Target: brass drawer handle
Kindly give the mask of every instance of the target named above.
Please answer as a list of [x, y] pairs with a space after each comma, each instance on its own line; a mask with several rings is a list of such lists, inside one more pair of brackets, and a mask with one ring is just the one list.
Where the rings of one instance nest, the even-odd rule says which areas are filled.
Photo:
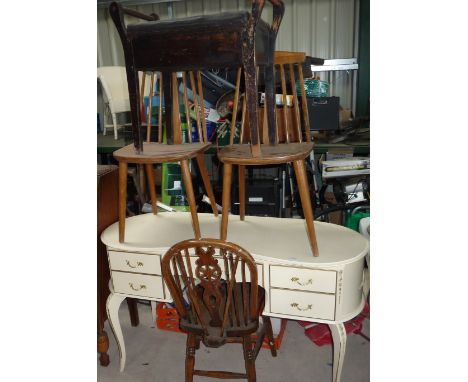
[[133, 284], [134, 283], [129, 283], [130, 288], [135, 291], [139, 291], [145, 289], [146, 289], [146, 285], [141, 284], [139, 288], [135, 288]]
[[139, 261], [137, 261], [137, 265], [135, 266], [132, 265], [129, 260], [126, 260], [126, 264], [131, 268], [133, 268], [142, 267], [143, 265], [143, 263]]
[[307, 307], [305, 308], [300, 308], [298, 303], [291, 303], [290, 306], [294, 308], [295, 308], [300, 311], [304, 311], [311, 310], [313, 305], [311, 304], [307, 305]]
[[306, 286], [311, 284], [313, 283], [313, 279], [309, 279], [306, 283], [302, 283], [298, 280], [301, 280], [297, 277], [292, 277], [291, 280], [292, 282], [296, 282], [298, 284], [302, 286]]

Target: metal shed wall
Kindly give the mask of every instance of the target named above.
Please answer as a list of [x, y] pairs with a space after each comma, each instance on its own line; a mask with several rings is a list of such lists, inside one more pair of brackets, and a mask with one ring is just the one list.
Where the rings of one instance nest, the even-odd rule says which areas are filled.
[[[360, 0], [284, 0], [285, 6], [285, 15], [278, 35], [276, 50], [304, 51], [307, 55], [327, 59], [357, 57], [358, 6]], [[119, 38], [107, 9], [102, 7], [97, 10], [97, 66], [118, 65], [124, 65], [123, 52]], [[174, 17], [181, 17], [195, 15], [217, 13], [224, 11], [250, 9], [252, 0], [184, 0], [173, 3]], [[351, 73], [341, 72], [323, 73], [320, 78], [330, 81], [330, 95], [340, 96], [341, 106], [354, 109], [353, 93], [355, 86], [355, 76]], [[168, 19], [168, 11], [167, 4], [124, 5], [144, 13], [156, 12], [162, 19]], [[271, 21], [272, 15], [272, 6], [267, 2], [262, 17], [267, 21]]]

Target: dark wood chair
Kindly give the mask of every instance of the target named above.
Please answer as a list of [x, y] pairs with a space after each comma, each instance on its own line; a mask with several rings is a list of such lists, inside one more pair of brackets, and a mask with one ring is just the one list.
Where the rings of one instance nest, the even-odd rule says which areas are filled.
[[[134, 143], [115, 151], [113, 155], [119, 161], [119, 241], [123, 243], [125, 236], [126, 201], [127, 169], [129, 163], [145, 166], [151, 198], [153, 214], [157, 213], [153, 165], [170, 162], [180, 162], [185, 189], [190, 210], [195, 237], [201, 237], [196, 204], [188, 160], [195, 158], [197, 162], [206, 192], [210, 200], [214, 215], [217, 216], [216, 204], [204, 159], [204, 153], [211, 145], [206, 134], [206, 127], [198, 142], [191, 142], [191, 134], [189, 133], [190, 142], [183, 143], [179, 105], [179, 96], [177, 72], [184, 69], [176, 62], [172, 62], [172, 56], [163, 54], [167, 49], [171, 54], [185, 55], [177, 46], [167, 46], [160, 37], [166, 23], [157, 21], [157, 15], [148, 16], [135, 11], [123, 8], [115, 2], [110, 5], [110, 13], [122, 42], [125, 59], [131, 112], [133, 139]], [[163, 138], [162, 105], [159, 110], [157, 142], [151, 142], [151, 116], [155, 79], [159, 77], [160, 95], [164, 94], [164, 104], [166, 125], [165, 136]], [[142, 121], [145, 114], [143, 100], [145, 91], [149, 87], [149, 117], [143, 127]], [[124, 13], [150, 22], [125, 26]], [[142, 135], [145, 126], [147, 131], [146, 142], [143, 142]], [[188, 111], [187, 96], [185, 91], [185, 106]], [[149, 73], [149, 86], [144, 85]], [[193, 72], [189, 75], [193, 83]], [[199, 94], [201, 103], [204, 97]], [[183, 80], [186, 86], [185, 73]], [[198, 80], [201, 81], [198, 72]]]
[[[301, 97], [303, 116], [300, 116], [299, 100], [296, 89], [296, 77], [302, 89], [301, 93], [305, 95], [302, 65], [305, 60], [305, 53], [287, 52], [274, 52], [274, 64], [279, 69], [283, 103], [283, 109], [277, 109], [271, 106], [276, 104], [269, 95], [275, 96], [274, 76], [269, 72], [273, 69], [267, 65], [265, 69], [265, 106], [262, 112], [263, 122], [255, 125], [256, 121], [251, 118], [246, 119], [244, 109], [242, 117], [241, 140], [239, 144], [233, 144], [234, 131], [236, 124], [236, 109], [238, 102], [238, 91], [235, 95], [230, 145], [219, 150], [218, 155], [224, 166], [222, 206], [222, 219], [220, 236], [224, 241], [227, 237], [228, 217], [230, 203], [230, 198], [232, 171], [232, 165], [239, 165], [239, 188], [240, 218], [244, 221], [245, 213], [245, 166], [254, 165], [258, 166], [265, 165], [292, 163], [294, 168], [306, 224], [306, 228], [312, 252], [315, 257], [319, 255], [313, 219], [313, 213], [305, 165], [305, 160], [310, 154], [314, 145], [311, 141], [307, 103], [305, 97]], [[291, 109], [287, 105], [287, 99], [288, 89], [286, 81], [286, 72], [289, 79], [289, 92], [293, 95]], [[281, 120], [277, 121], [276, 113], [281, 110]], [[263, 138], [257, 142], [256, 134]]]
[[[268, 338], [272, 355], [276, 357], [276, 352], [270, 319], [266, 316], [262, 316], [263, 326], [259, 323], [265, 302], [265, 289], [258, 285], [256, 265], [251, 255], [244, 249], [235, 244], [216, 239], [184, 240], [172, 246], [162, 258], [162, 273], [180, 316], [180, 329], [187, 333], [187, 343], [185, 367], [185, 382], [191, 382], [194, 375], [226, 379], [231, 378], [244, 378], [251, 382], [256, 381], [255, 362], [265, 336]], [[201, 340], [206, 347], [217, 348], [227, 343], [238, 342], [243, 344], [246, 373], [222, 371], [194, 370], [195, 354], [200, 345]], [[256, 333], [257, 337], [255, 342], [252, 336]]]

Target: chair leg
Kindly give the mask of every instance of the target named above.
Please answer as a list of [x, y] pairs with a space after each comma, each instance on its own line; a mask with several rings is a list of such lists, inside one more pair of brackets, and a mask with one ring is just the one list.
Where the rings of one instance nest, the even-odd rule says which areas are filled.
[[114, 137], [116, 141], [118, 139], [117, 124], [117, 118], [115, 113], [112, 113], [112, 117], [114, 132]]
[[193, 375], [195, 363], [196, 340], [196, 336], [192, 333], [188, 333], [187, 337], [186, 348], [185, 374], [185, 382], [192, 382], [193, 380]]
[[243, 221], [245, 220], [245, 166], [239, 164], [238, 169], [238, 181], [239, 189], [238, 187], [239, 199], [239, 210], [240, 220]]
[[101, 367], [102, 366], [108, 366], [110, 362], [109, 356], [107, 352], [108, 352], [109, 346], [109, 340], [106, 331], [102, 330], [100, 330], [99, 332], [98, 330], [97, 341], [97, 350], [100, 354], [100, 358], [99, 358]]
[[130, 168], [128, 171], [128, 175], [129, 174], [133, 182], [133, 184], [137, 192], [138, 199], [141, 207], [145, 204], [146, 200], [141, 187], [141, 174], [142, 172], [140, 168], [143, 165], [138, 165], [134, 168]]
[[312, 208], [310, 195], [304, 161], [305, 160], [301, 159], [293, 162], [297, 182], [303, 210], [306, 222], [308, 236], [312, 251], [313, 255], [317, 257], [319, 254], [314, 225], [313, 212]]
[[126, 204], [127, 184], [127, 172], [128, 166], [127, 162], [121, 161], [119, 163], [119, 242], [122, 243], [124, 242], [125, 234]]
[[220, 233], [220, 238], [225, 241], [227, 237], [227, 231], [229, 212], [230, 203], [231, 185], [232, 169], [232, 165], [226, 162], [223, 167], [224, 172], [223, 177], [222, 205], [222, 217]]
[[254, 351], [252, 348], [252, 345], [250, 336], [247, 336], [243, 337], [243, 346], [245, 365], [247, 377], [248, 382], [256, 382], [255, 358]]
[[274, 339], [271, 322], [270, 317], [266, 316], [262, 316], [263, 324], [265, 325], [266, 333], [266, 334], [270, 348], [271, 353], [273, 357], [277, 357], [277, 353], [275, 344]]
[[193, 227], [195, 236], [196, 239], [200, 239], [201, 235], [198, 217], [196, 204], [192, 182], [190, 171], [188, 163], [188, 160], [181, 160], [180, 163], [181, 164], [182, 176], [187, 197], [191, 214]]
[[218, 212], [217, 210], [216, 203], [212, 187], [208, 174], [203, 153], [201, 153], [196, 156], [198, 166], [201, 174], [205, 190], [210, 201], [214, 216], [218, 216]]
[[157, 214], [157, 201], [156, 188], [154, 178], [153, 165], [151, 164], [145, 164], [146, 173], [147, 177], [147, 181], [151, 199], [152, 210], [153, 214]]

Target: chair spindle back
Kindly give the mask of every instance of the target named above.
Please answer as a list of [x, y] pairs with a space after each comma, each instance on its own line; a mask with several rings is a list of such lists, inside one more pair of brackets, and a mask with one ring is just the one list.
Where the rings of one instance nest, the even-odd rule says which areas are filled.
[[[262, 143], [270, 143], [274, 144], [282, 142], [288, 143], [293, 142], [311, 142], [311, 138], [309, 118], [307, 102], [305, 95], [305, 87], [302, 66], [305, 61], [305, 53], [301, 52], [290, 52], [276, 51], [274, 54], [274, 62], [280, 81], [282, 104], [281, 108], [274, 107], [274, 118], [276, 122], [275, 127], [274, 140], [271, 141], [268, 129], [268, 115], [267, 97], [265, 97], [265, 101], [263, 109], [259, 109], [259, 121]], [[234, 144], [234, 138], [238, 114], [238, 107], [241, 96], [239, 93], [239, 89], [241, 77], [241, 68], [238, 68], [236, 82], [236, 91], [234, 95], [234, 103], [231, 123], [230, 140], [230, 145]], [[241, 118], [240, 143], [247, 143], [249, 139], [250, 126], [249, 121], [245, 124], [245, 108], [246, 106], [245, 97], [242, 97], [243, 101]], [[298, 98], [297, 83], [301, 90], [300, 96]], [[287, 96], [292, 94], [292, 99]], [[259, 72], [257, 67], [257, 77]]]
[[[156, 141], [163, 144], [163, 114], [165, 118], [166, 125], [173, 128], [166, 128], [166, 139], [168, 144], [192, 143], [191, 124], [190, 109], [194, 110], [198, 136], [200, 142], [204, 143], [208, 142], [206, 123], [204, 112], [201, 107], [203, 104], [203, 91], [200, 71], [186, 71], [170, 73], [170, 76], [164, 75], [163, 72], [147, 71], [139, 73], [140, 82], [139, 87], [140, 91], [138, 108], [141, 116], [140, 126], [145, 123], [147, 128], [146, 135], [146, 142], [152, 142], [152, 137], [153, 119], [152, 114], [154, 98], [159, 97]], [[180, 114], [179, 110], [180, 106], [180, 98], [182, 98], [182, 102], [184, 106], [183, 112], [186, 120], [188, 132], [186, 142], [184, 142]], [[194, 82], [196, 74], [198, 81]], [[145, 98], [148, 98], [147, 103], [145, 103]], [[188, 78], [191, 81], [189, 86]]]
[[257, 270], [253, 258], [247, 251], [235, 244], [216, 239], [194, 239], [181, 242], [171, 247], [162, 259], [162, 273], [180, 316], [185, 325], [204, 337], [204, 342], [218, 347], [225, 342], [227, 336], [236, 330], [257, 329], [259, 312], [258, 307], [258, 289]]

